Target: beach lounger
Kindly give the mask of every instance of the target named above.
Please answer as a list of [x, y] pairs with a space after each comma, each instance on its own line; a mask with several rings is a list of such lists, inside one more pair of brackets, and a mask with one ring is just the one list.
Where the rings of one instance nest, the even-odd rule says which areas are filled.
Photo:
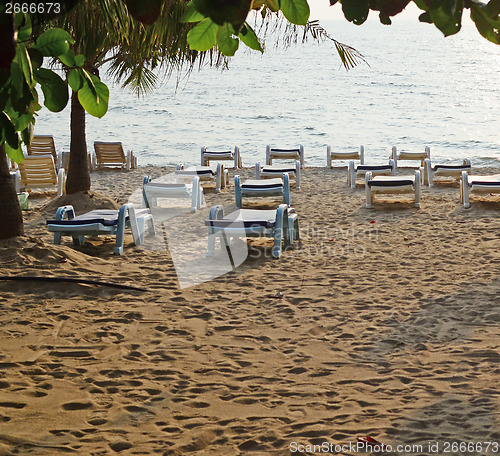
[[211, 160], [213, 161], [230, 160], [234, 162], [234, 169], [242, 168], [242, 162], [239, 147], [235, 145], [234, 151], [208, 151], [204, 145], [201, 149], [201, 166], [209, 166]]
[[270, 145], [266, 145], [266, 165], [272, 165], [272, 159], [288, 159], [299, 160], [301, 164], [301, 168], [304, 168], [304, 146], [300, 144], [298, 148], [288, 149], [283, 149], [273, 148], [272, 149]]
[[52, 155], [55, 164], [58, 170], [61, 166], [61, 155], [57, 153], [55, 145], [54, 137], [50, 135], [34, 135], [29, 145], [27, 145], [27, 155]]
[[215, 237], [220, 235], [221, 247], [229, 247], [231, 237], [270, 237], [274, 238], [274, 245], [272, 251], [272, 258], [280, 258], [282, 251], [282, 246], [284, 243], [285, 248], [293, 243], [294, 239], [298, 239], [299, 235], [298, 215], [285, 204], [281, 204], [277, 209], [268, 210], [250, 209], [240, 209], [231, 213], [224, 218], [223, 207], [219, 205], [212, 207], [210, 212], [209, 220], [204, 223], [208, 226], [208, 239], [207, 256], [213, 256], [215, 248]]
[[394, 161], [390, 159], [388, 165], [367, 165], [363, 164], [355, 165], [354, 160], [351, 160], [349, 163], [347, 173], [347, 185], [352, 188], [356, 188], [356, 178], [361, 176], [365, 177], [367, 172], [371, 172], [372, 176], [387, 175], [393, 175], [395, 171], [395, 165]]
[[284, 173], [282, 178], [277, 178], [262, 180], [247, 180], [241, 184], [240, 175], [235, 175], [235, 203], [237, 208], [242, 208], [242, 197], [266, 197], [279, 196], [283, 198], [283, 202], [288, 206], [290, 205], [290, 198], [289, 177], [287, 173]]
[[332, 160], [359, 160], [361, 165], [365, 164], [364, 163], [364, 146], [361, 145], [359, 151], [342, 151], [332, 152], [330, 144], [327, 147], [327, 168], [332, 168], [331, 164]]
[[143, 180], [143, 189], [142, 193], [143, 197], [143, 206], [152, 209], [158, 206], [158, 199], [161, 198], [189, 199], [191, 202], [191, 212], [195, 212], [203, 206], [204, 202], [204, 198], [203, 189], [200, 184], [200, 180], [199, 176], [194, 176], [191, 183], [173, 183], [153, 182], [150, 176], [145, 176]]
[[137, 159], [133, 154], [132, 150], [130, 150], [125, 154], [122, 143], [120, 142], [94, 142], [94, 154], [92, 158], [92, 169], [116, 168], [125, 169], [132, 169], [137, 167]]
[[424, 159], [423, 176], [423, 182], [429, 186], [429, 187], [433, 187], [434, 183], [434, 178], [437, 176], [453, 177], [459, 181], [463, 171], [469, 172], [471, 169], [471, 160], [467, 158], [463, 160], [463, 165], [436, 165], [432, 166], [430, 159]]
[[255, 163], [256, 179], [262, 179], [283, 178], [283, 176], [286, 172], [290, 178], [295, 178], [296, 188], [298, 190], [300, 189], [301, 175], [301, 165], [299, 160], [295, 161], [295, 166], [291, 165], [266, 165], [261, 168], [260, 162]]
[[500, 174], [486, 176], [472, 175], [468, 174], [467, 171], [463, 171], [460, 180], [460, 191], [461, 201], [464, 205], [464, 208], [470, 208], [470, 193], [495, 194], [500, 194]]
[[401, 152], [398, 154], [396, 146], [392, 146], [392, 152], [391, 157], [394, 161], [396, 169], [398, 165], [398, 161], [403, 160], [417, 160], [421, 162], [420, 166], [424, 166], [424, 159], [430, 159], [430, 147], [428, 146], [425, 147], [424, 152]]
[[375, 194], [397, 194], [414, 193], [415, 197], [415, 207], [420, 208], [421, 188], [421, 177], [420, 170], [416, 170], [414, 176], [373, 176], [371, 172], [367, 172], [365, 178], [366, 204], [366, 208], [371, 208]]
[[144, 233], [147, 224], [150, 235], [154, 235], [155, 231], [153, 219], [149, 209], [140, 209], [136, 211], [133, 204], [129, 203], [124, 205], [118, 210], [95, 210], [79, 216], [75, 216], [74, 208], [70, 205], [59, 207], [56, 213], [55, 220], [47, 220], [48, 230], [54, 233], [54, 244], [61, 244], [61, 236], [72, 236], [75, 245], [82, 245], [84, 242], [84, 236], [105, 235], [112, 235], [116, 236], [116, 243], [114, 249], [115, 254], [122, 254], [124, 246], [124, 234], [126, 226], [131, 228], [135, 246], [144, 243]]
[[181, 179], [187, 177], [190, 181], [195, 176], [199, 177], [201, 183], [208, 182], [215, 182], [215, 192], [218, 193], [228, 185], [228, 172], [221, 163], [217, 163], [215, 170], [208, 166], [192, 166], [185, 168], [183, 164], [181, 163], [177, 165], [175, 173]]
[[66, 176], [63, 167], [56, 171], [53, 155], [49, 154], [47, 155], [29, 155], [18, 165], [19, 171], [19, 188], [30, 192], [33, 188], [57, 189], [57, 195], [60, 196], [65, 193], [65, 184]]

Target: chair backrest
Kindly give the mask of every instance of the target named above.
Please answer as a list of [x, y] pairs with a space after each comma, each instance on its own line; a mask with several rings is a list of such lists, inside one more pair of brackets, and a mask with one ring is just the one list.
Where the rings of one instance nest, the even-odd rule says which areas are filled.
[[21, 186], [27, 189], [53, 187], [58, 185], [58, 180], [54, 160], [52, 155], [29, 155], [18, 165], [21, 177]]
[[94, 142], [94, 147], [96, 158], [96, 164], [97, 168], [108, 167], [119, 167], [124, 168], [127, 166], [127, 162], [123, 147], [121, 142]]
[[53, 156], [55, 164], [57, 161], [57, 154], [54, 140], [53, 136], [45, 135], [35, 135], [32, 139], [30, 145], [27, 146], [28, 155], [45, 155], [49, 154]]

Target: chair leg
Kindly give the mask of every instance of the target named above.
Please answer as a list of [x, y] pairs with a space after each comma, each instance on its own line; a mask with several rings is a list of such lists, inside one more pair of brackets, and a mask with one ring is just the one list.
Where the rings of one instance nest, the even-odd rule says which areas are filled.
[[275, 225], [274, 232], [274, 245], [272, 251], [272, 257], [276, 259], [281, 258], [283, 238], [284, 222], [285, 210], [287, 209], [286, 205], [280, 205], [277, 210]]
[[298, 161], [296, 161], [296, 177], [295, 175], [296, 181], [296, 190], [300, 190], [301, 178], [301, 171], [300, 162]]
[[290, 194], [289, 177], [288, 173], [284, 173], [283, 175], [284, 185], [284, 190], [283, 188], [284, 195], [283, 193], [284, 202], [289, 208], [290, 204]]
[[421, 192], [421, 175], [419, 170], [415, 170], [415, 207], [420, 208]]
[[372, 178], [372, 173], [368, 171], [365, 175], [365, 186], [366, 204], [366, 208], [370, 208], [372, 207], [373, 197], [371, 189], [369, 182]]
[[236, 208], [240, 209], [242, 206], [242, 191], [240, 181], [240, 176], [236, 174], [235, 179], [235, 202]]
[[[123, 255], [125, 230], [126, 218], [128, 212], [129, 214], [129, 207], [132, 206], [131, 204], [124, 204], [119, 210], [117, 231], [116, 232], [116, 242], [114, 250], [114, 254]], [[136, 236], [138, 231], [134, 237], [134, 241], [137, 242]], [[130, 223], [137, 223], [135, 219], [135, 221]], [[135, 218], [135, 211], [134, 213], [134, 220]]]
[[327, 168], [331, 168], [331, 145], [328, 145], [327, 148]]

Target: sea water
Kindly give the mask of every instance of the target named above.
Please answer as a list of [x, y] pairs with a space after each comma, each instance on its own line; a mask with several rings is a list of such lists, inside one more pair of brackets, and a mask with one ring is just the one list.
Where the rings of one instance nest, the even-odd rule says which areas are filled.
[[[215, 150], [229, 150], [239, 145], [244, 166], [253, 166], [256, 161], [264, 162], [266, 143], [283, 149], [304, 145], [307, 166], [325, 166], [327, 144], [335, 151], [353, 151], [364, 145], [367, 163], [386, 163], [393, 145], [400, 151], [422, 151], [429, 145], [434, 163], [461, 163], [463, 158], [470, 157], [474, 166], [500, 167], [500, 117], [499, 104], [500, 48], [481, 37], [470, 20], [464, 21], [463, 31], [447, 39], [433, 26], [413, 19], [386, 26], [372, 20], [359, 27], [340, 20], [321, 23], [332, 37], [357, 49], [367, 61], [348, 71], [342, 67], [332, 42], [296, 44], [286, 49], [274, 46], [272, 36], [268, 38], [265, 54], [240, 49], [225, 71], [204, 67], [181, 79], [174, 77], [163, 83], [151, 94], [140, 98], [101, 75], [110, 88], [109, 111], [101, 120], [87, 115], [87, 146], [92, 151], [94, 141], [121, 141], [127, 149], [133, 149], [141, 165], [200, 164], [200, 146]], [[35, 133], [54, 135], [57, 147], [69, 150], [69, 108], [56, 115], [43, 108], [37, 121]]]

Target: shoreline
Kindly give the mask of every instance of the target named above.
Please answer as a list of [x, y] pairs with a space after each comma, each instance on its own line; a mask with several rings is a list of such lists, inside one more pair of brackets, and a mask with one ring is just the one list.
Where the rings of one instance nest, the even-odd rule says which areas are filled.
[[[498, 367], [500, 340], [498, 336], [500, 281], [500, 196], [472, 198], [470, 210], [460, 205], [458, 185], [423, 188], [420, 210], [404, 195], [366, 210], [364, 190], [346, 187], [346, 169], [305, 168], [300, 191], [291, 190], [292, 206], [298, 211], [302, 240], [272, 262], [265, 254], [252, 256], [235, 270], [213, 280], [181, 290], [172, 260], [173, 250], [145, 251], [132, 246], [129, 232], [123, 257], [112, 254], [113, 239], [94, 239], [82, 248], [74, 248], [67, 237], [61, 246], [53, 246], [41, 211], [44, 198], [30, 198], [33, 209], [24, 213], [26, 237], [0, 243], [1, 274], [83, 278], [145, 288], [147, 293], [86, 284], [0, 281], [1, 307], [0, 453], [51, 455], [56, 453], [99, 454], [289, 455], [295, 445], [348, 444], [367, 434], [386, 445], [439, 443], [455, 441], [470, 442], [500, 441]], [[147, 174], [157, 177], [170, 168], [142, 167], [128, 172], [92, 172], [92, 190], [123, 204]], [[212, 204], [234, 207], [234, 170], [230, 170], [230, 187], [219, 194], [206, 190], [207, 207], [190, 217], [194, 224], [204, 221]], [[474, 174], [494, 174], [495, 168], [473, 169]], [[237, 171], [246, 179], [253, 175], [253, 167]]]

